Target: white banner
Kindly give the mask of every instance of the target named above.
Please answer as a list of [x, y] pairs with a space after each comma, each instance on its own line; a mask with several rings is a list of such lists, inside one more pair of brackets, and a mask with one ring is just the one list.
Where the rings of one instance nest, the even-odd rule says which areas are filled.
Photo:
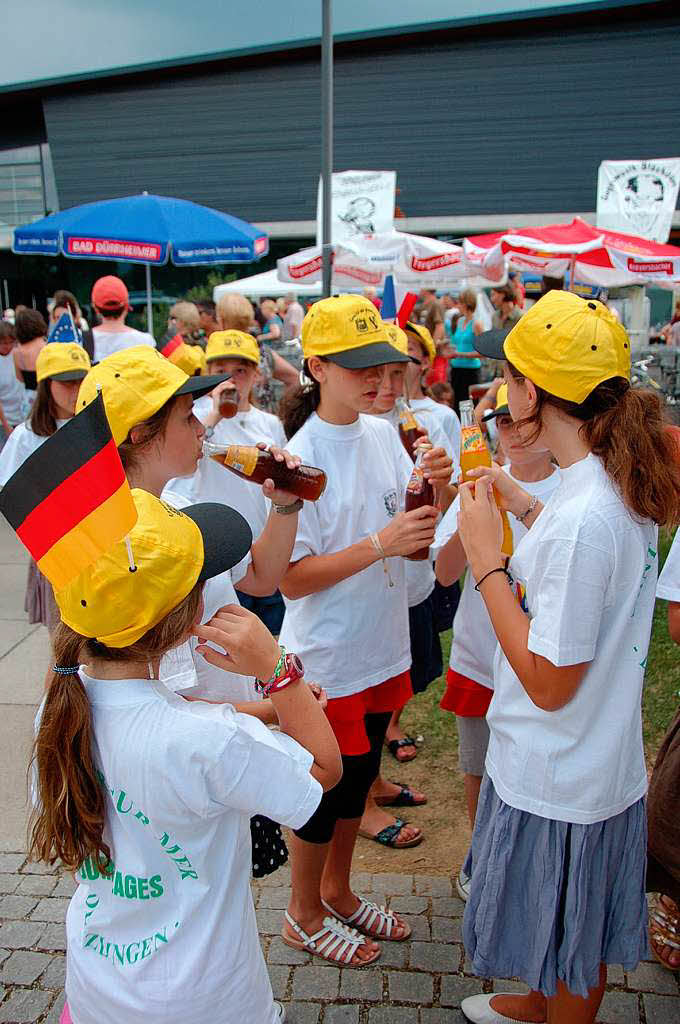
[[635, 235], [660, 243], [667, 242], [677, 201], [680, 182], [680, 158], [662, 158], [646, 160], [605, 161], [600, 164], [598, 175], [597, 198], [597, 227], [612, 231], [619, 231]]
[[[332, 173], [331, 232], [331, 242], [336, 243], [351, 242], [364, 236], [391, 231], [393, 226], [396, 190], [396, 171], [370, 171], [348, 170]], [[321, 179], [318, 188], [317, 211], [317, 245], [322, 244], [322, 201], [323, 187]]]

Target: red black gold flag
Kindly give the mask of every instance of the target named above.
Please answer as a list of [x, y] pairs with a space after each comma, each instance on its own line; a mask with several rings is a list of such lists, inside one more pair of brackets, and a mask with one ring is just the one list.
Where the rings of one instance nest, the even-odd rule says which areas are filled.
[[36, 562], [40, 570], [57, 592], [129, 533], [137, 519], [137, 513], [119, 455], [106, 416], [103, 399], [100, 393], [93, 402], [64, 425], [28, 458], [0, 492], [0, 509]]
[[200, 374], [204, 364], [203, 350], [198, 346], [189, 345], [185, 342], [181, 333], [169, 330], [157, 344], [157, 348], [160, 353], [189, 376]]
[[179, 332], [174, 333], [168, 331], [158, 344], [158, 349], [162, 355], [174, 362], [173, 355], [177, 358], [178, 351], [185, 343], [182, 334]]

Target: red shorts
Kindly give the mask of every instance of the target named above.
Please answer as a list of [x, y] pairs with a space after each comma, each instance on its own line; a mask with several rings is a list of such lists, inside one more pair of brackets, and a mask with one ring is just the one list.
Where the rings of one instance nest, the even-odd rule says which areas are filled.
[[447, 672], [447, 687], [440, 703], [440, 709], [452, 712], [461, 717], [485, 717], [493, 695], [493, 690], [462, 675], [449, 668]]
[[408, 670], [379, 684], [355, 694], [337, 698], [329, 698], [326, 713], [343, 755], [354, 756], [368, 753], [371, 747], [366, 732], [364, 718], [368, 714], [391, 712], [402, 708], [412, 696], [410, 673]]

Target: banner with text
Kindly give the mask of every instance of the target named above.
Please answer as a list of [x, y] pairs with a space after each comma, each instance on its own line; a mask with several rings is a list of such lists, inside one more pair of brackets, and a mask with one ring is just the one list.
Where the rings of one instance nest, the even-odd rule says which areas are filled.
[[620, 231], [636, 235], [660, 243], [665, 243], [668, 239], [676, 206], [680, 181], [680, 157], [642, 160], [604, 161], [599, 166], [597, 193], [597, 227], [613, 231]]

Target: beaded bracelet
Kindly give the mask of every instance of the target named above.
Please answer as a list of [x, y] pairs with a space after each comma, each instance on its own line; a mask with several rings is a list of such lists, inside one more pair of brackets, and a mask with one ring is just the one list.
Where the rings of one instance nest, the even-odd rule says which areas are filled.
[[287, 652], [284, 646], [279, 644], [280, 655], [273, 673], [268, 680], [264, 681], [258, 678], [255, 679], [255, 685], [258, 692], [262, 693], [276, 680], [282, 669], [286, 656]]

